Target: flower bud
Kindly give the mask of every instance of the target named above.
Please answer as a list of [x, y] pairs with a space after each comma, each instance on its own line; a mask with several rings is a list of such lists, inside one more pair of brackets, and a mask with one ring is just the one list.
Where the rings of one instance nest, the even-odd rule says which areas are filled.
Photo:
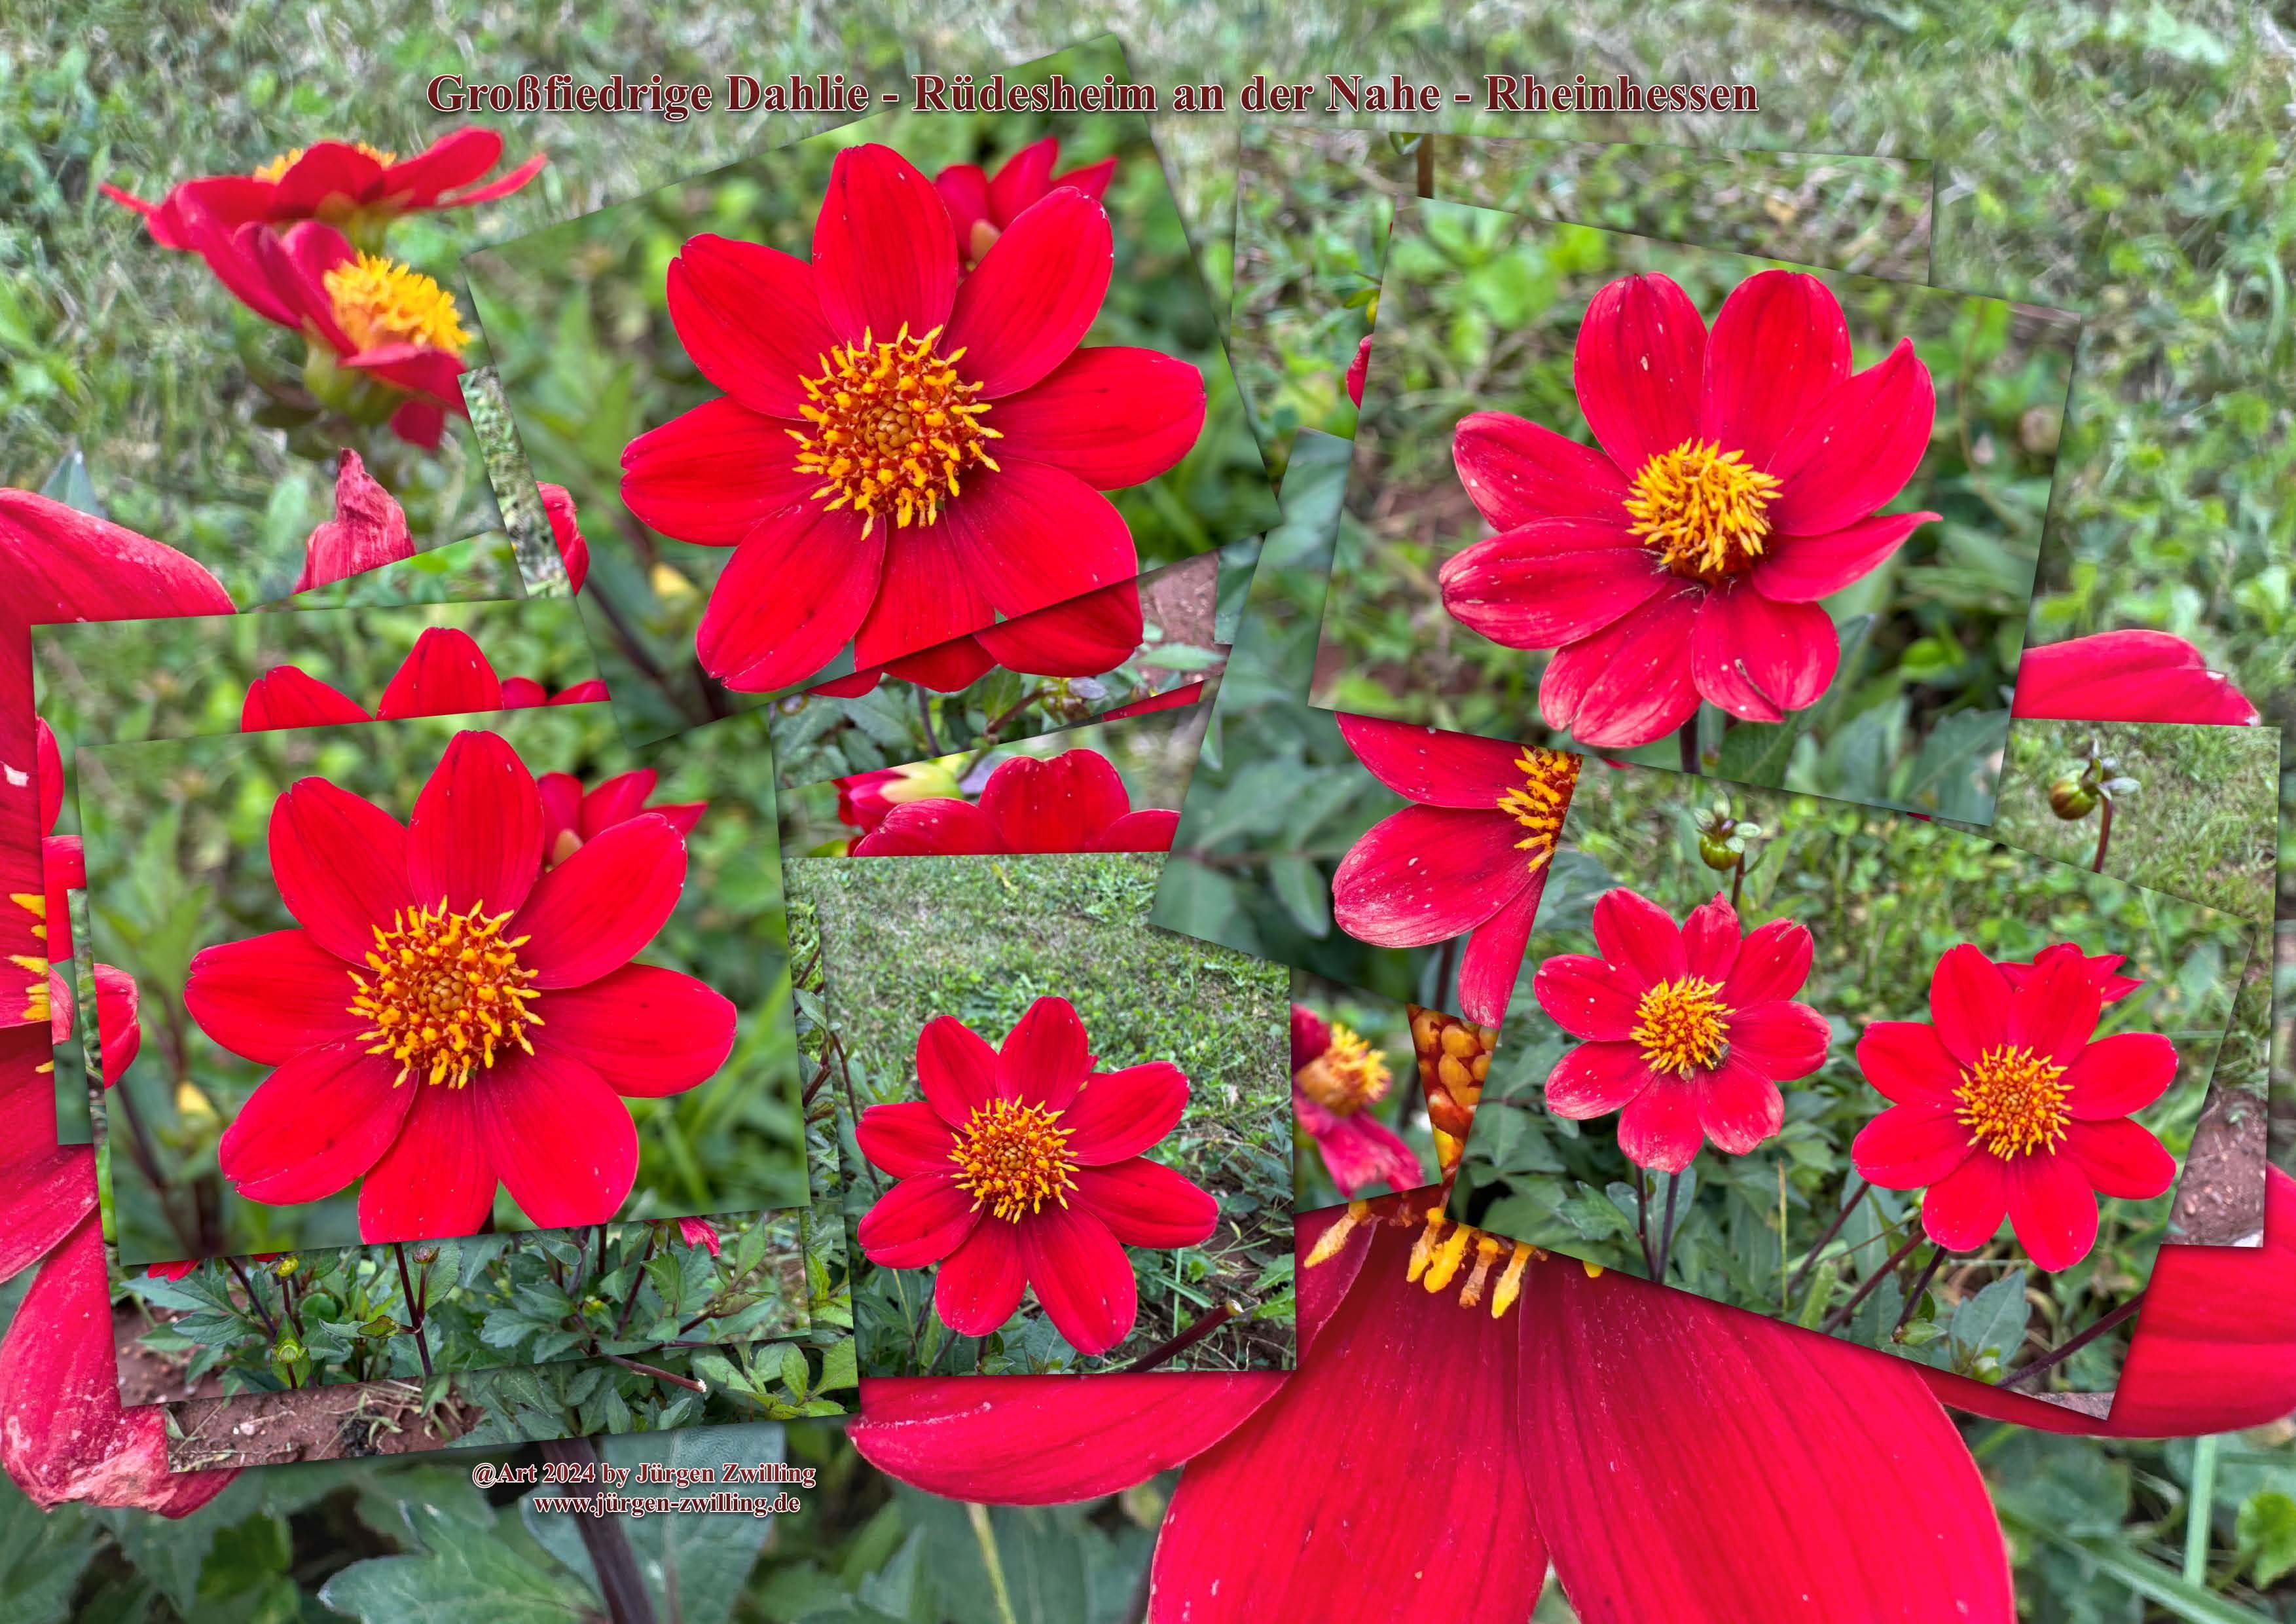
[[1722, 872], [1733, 870], [1739, 865], [1742, 853], [1733, 848], [1726, 838], [1710, 833], [1700, 836], [1699, 850], [1702, 862], [1710, 869]]
[[2067, 775], [2057, 780], [2051, 785], [2048, 797], [2053, 812], [2061, 819], [2073, 821], [2085, 817], [2095, 809], [2098, 799], [2095, 791], [2079, 775]]
[[270, 1351], [270, 1357], [276, 1364], [291, 1364], [301, 1360], [306, 1357], [306, 1349], [291, 1336], [283, 1336], [274, 1346]]

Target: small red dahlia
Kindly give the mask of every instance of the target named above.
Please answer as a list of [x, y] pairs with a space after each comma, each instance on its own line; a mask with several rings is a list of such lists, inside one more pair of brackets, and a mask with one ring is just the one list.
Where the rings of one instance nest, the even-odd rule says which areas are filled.
[[1925, 1187], [1922, 1221], [1930, 1238], [1953, 1251], [1980, 1248], [1991, 1240], [2006, 1215], [2026, 1252], [2046, 1271], [2070, 1269], [2089, 1253], [2098, 1231], [2097, 1194], [2146, 1201], [2165, 1192], [2177, 1176], [2174, 1157], [2132, 1114], [2156, 1102], [2175, 1078], [2178, 1055], [2169, 1038], [2152, 1032], [2127, 1032], [2094, 1038], [2111, 971], [2070, 943], [2043, 953], [2016, 983], [1977, 946], [1963, 942], [1939, 956], [1930, 989], [1931, 1021], [1874, 1021], [1860, 1037], [1857, 1056], [1866, 1079], [1893, 1103], [1860, 1131], [1851, 1149], [1858, 1174], [1881, 1188]]
[[857, 667], [871, 668], [1138, 574], [1137, 554], [1123, 516], [1099, 492], [1139, 484], [1171, 468], [1197, 441], [1206, 408], [1203, 377], [1191, 364], [1144, 348], [1078, 347], [1098, 316], [1113, 267], [1112, 229], [1099, 201], [1071, 186], [1056, 187], [1021, 213], [970, 274], [961, 275], [948, 210], [929, 181], [890, 148], [870, 144], [838, 154], [807, 261], [761, 245], [703, 234], [689, 239], [668, 271], [668, 312], [695, 365], [726, 394], [639, 438], [624, 449], [622, 494], [633, 514], [667, 537], [734, 549], [697, 628], [697, 652], [709, 673], [740, 692], [773, 692], [809, 679], [850, 642]]
[[873, 1263], [895, 1269], [939, 1265], [934, 1296], [939, 1317], [959, 1335], [987, 1336], [1004, 1325], [1030, 1287], [1057, 1329], [1082, 1356], [1100, 1355], [1124, 1341], [1136, 1320], [1136, 1286], [1127, 1247], [1176, 1248], [1201, 1244], [1218, 1226], [1216, 1200], [1180, 1173], [1144, 1155], [1177, 1126], [1190, 1096], [1186, 1077], [1167, 1062], [1097, 1072], [1084, 1025], [1066, 999], [1038, 998], [996, 1049], [954, 1017], [938, 1016], [920, 1032], [916, 1055], [922, 1100], [868, 1106], [855, 1134], [869, 1161], [898, 1180], [859, 1222], [855, 1238]]
[[497, 1181], [537, 1226], [553, 1228], [608, 1220], [630, 1192], [638, 1157], [635, 1128], [620, 1096], [655, 1097], [691, 1089], [722, 1066], [735, 1038], [733, 1004], [690, 975], [631, 962], [676, 910], [687, 863], [683, 839], [666, 816], [644, 813], [607, 829], [545, 872], [543, 800], [526, 766], [498, 734], [457, 734], [416, 800], [409, 824], [319, 777], [302, 778], [277, 800], [269, 828], [270, 865], [283, 901], [301, 927], [204, 948], [192, 960], [184, 1006], [211, 1040], [241, 1057], [275, 1067], [221, 1136], [218, 1165], [239, 1195], [270, 1205], [319, 1201], [360, 1178], [359, 1234], [365, 1243], [469, 1234], [491, 1213]]
[[1423, 1169], [1412, 1147], [1364, 1108], [1384, 1097], [1393, 1080], [1383, 1054], [1343, 1023], [1327, 1023], [1310, 1008], [1294, 1004], [1291, 1011], [1291, 1057], [1294, 1120], [1311, 1137], [1331, 1178], [1343, 1198], [1378, 1184], [1394, 1190], [1417, 1189], [1424, 1183]]
[[1048, 759], [1012, 756], [991, 771], [977, 805], [957, 798], [915, 799], [892, 806], [877, 825], [852, 847], [856, 857], [1168, 851], [1178, 816], [1177, 810], [1131, 808], [1128, 792], [1115, 766], [1097, 751], [1078, 748]]
[[1688, 720], [1702, 698], [1744, 719], [1770, 723], [1814, 702], [1832, 682], [1840, 653], [1836, 628], [1817, 602], [1879, 567], [1931, 513], [1878, 514], [1911, 478], [1928, 447], [1935, 409], [1931, 375], [1905, 339], [1879, 364], [1853, 374], [1849, 329], [1836, 296], [1815, 275], [1769, 269], [1741, 282], [1724, 303], [1710, 333], [1685, 292], [1664, 275], [1631, 275], [1604, 286], [1590, 303], [1576, 340], [1575, 381], [1578, 403], [1599, 451], [1507, 413], [1477, 412], [1457, 424], [1453, 454], [1465, 491], [1498, 534], [1457, 553], [1439, 571], [1445, 609], [1465, 626], [1510, 648], [1557, 650], [1540, 679], [1543, 718], [1587, 745], [1624, 748], [1649, 742]]

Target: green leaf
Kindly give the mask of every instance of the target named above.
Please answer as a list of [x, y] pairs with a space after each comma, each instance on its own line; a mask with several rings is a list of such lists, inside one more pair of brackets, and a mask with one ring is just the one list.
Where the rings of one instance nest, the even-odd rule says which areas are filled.
[[4, 1615], [11, 1624], [48, 1624], [66, 1618], [80, 1576], [97, 1546], [82, 1508], [70, 1505], [45, 1514], [11, 1483], [0, 1481], [0, 1596], [5, 1596]]
[[1987, 1285], [1956, 1308], [1948, 1329], [1956, 1349], [1972, 1361], [1988, 1352], [2004, 1364], [2023, 1339], [2031, 1307], [2025, 1294], [2025, 1273], [2020, 1268]]
[[2269, 1589], [2292, 1571], [2296, 1571], [2296, 1498], [2280, 1490], [2266, 1490], [2252, 1496], [2240, 1506], [2236, 1518], [2236, 1538], [2241, 1558], [2259, 1588]]
[[2141, 1597], [2156, 1604], [2185, 1624], [2270, 1624], [2271, 1615], [2239, 1605], [2202, 1587], [2187, 1583], [2175, 1570], [2136, 1551], [2117, 1535], [2076, 1537], [2004, 1509], [2002, 1521], [2025, 1538], [2043, 1541], [2079, 1557]]
[[563, 1624], [595, 1617], [595, 1600], [568, 1575], [538, 1563], [508, 1541], [496, 1538], [496, 1519], [474, 1517], [466, 1505], [450, 1512], [429, 1502], [401, 1502], [401, 1515], [410, 1534], [426, 1554], [373, 1559], [355, 1563], [335, 1575], [320, 1592], [319, 1601], [334, 1611], [374, 1624], [458, 1624], [468, 1619], [485, 1618], [492, 1624]]

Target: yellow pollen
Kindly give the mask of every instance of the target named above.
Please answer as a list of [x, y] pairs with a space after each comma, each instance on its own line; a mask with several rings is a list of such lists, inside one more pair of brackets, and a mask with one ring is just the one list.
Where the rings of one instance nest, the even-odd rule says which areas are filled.
[[1440, 1204], [1420, 1210], [1395, 1210], [1384, 1219], [1374, 1218], [1367, 1201], [1350, 1201], [1339, 1220], [1325, 1230], [1306, 1259], [1305, 1267], [1315, 1267], [1338, 1256], [1357, 1227], [1382, 1222], [1404, 1229], [1423, 1226], [1414, 1242], [1406, 1267], [1406, 1278], [1432, 1294], [1443, 1293], [1456, 1277], [1472, 1248], [1473, 1267], [1456, 1296], [1459, 1306], [1472, 1309], [1481, 1305], [1493, 1269], [1503, 1257], [1506, 1259], [1491, 1295], [1489, 1311], [1494, 1321], [1502, 1318], [1520, 1299], [1525, 1270], [1531, 1262], [1543, 1260], [1549, 1255], [1538, 1247], [1501, 1238], [1463, 1224], [1451, 1229]]
[[1333, 1022], [1328, 1048], [1300, 1071], [1295, 1079], [1310, 1100], [1336, 1115], [1348, 1116], [1384, 1096], [1391, 1084], [1391, 1075], [1384, 1062], [1384, 1052], [1370, 1048], [1365, 1041], [1344, 1024]]
[[1557, 842], [1578, 775], [1580, 758], [1577, 755], [1527, 746], [1514, 765], [1526, 775], [1523, 785], [1508, 790], [1496, 802], [1496, 809], [1511, 816], [1526, 833], [1516, 843], [1517, 849], [1529, 852], [1528, 868], [1535, 874], [1549, 861]]
[[[280, 181], [291, 168], [307, 154], [308, 148], [298, 147], [283, 152], [251, 171], [253, 178], [275, 183]], [[386, 167], [397, 161], [397, 153], [359, 142], [350, 144], [355, 149]]]
[[321, 279], [337, 324], [360, 351], [396, 343], [409, 343], [460, 355], [470, 336], [461, 324], [455, 299], [432, 278], [381, 256], [364, 253], [325, 272]]
[[1676, 574], [1712, 581], [1745, 570], [1762, 552], [1770, 527], [1763, 513], [1782, 485], [1777, 478], [1746, 465], [1740, 452], [1723, 453], [1718, 444], [1693, 439], [1653, 457], [1637, 473], [1625, 507], [1635, 521], [1631, 532], [1658, 552], [1666, 566]]
[[1328, 1261], [1342, 1250], [1355, 1229], [1369, 1218], [1369, 1205], [1365, 1200], [1351, 1200], [1341, 1218], [1320, 1236], [1307, 1258], [1305, 1267], [1313, 1267]]
[[460, 913], [448, 911], [443, 898], [436, 906], [399, 911], [390, 929], [375, 926], [375, 947], [365, 955], [365, 972], [350, 972], [355, 990], [348, 1010], [370, 1025], [360, 1036], [371, 1053], [400, 1062], [395, 1086], [418, 1075], [428, 1084], [461, 1087], [513, 1048], [532, 1054], [527, 1029], [543, 1023], [528, 1005], [541, 995], [529, 986], [537, 972], [521, 965], [516, 949], [529, 939], [501, 936], [511, 912], [488, 915], [480, 904]]
[[985, 1205], [998, 1218], [1012, 1222], [1040, 1210], [1048, 1200], [1065, 1208], [1078, 1164], [1068, 1149], [1070, 1130], [1057, 1124], [1062, 1112], [1004, 1098], [977, 1108], [958, 1133], [949, 1158], [960, 1170], [955, 1184], [972, 1196], [976, 1211]]
[[1956, 1091], [1957, 1120], [1972, 1130], [1972, 1144], [2002, 1158], [2054, 1148], [2066, 1136], [2070, 1116], [2065, 1104], [2070, 1090], [2062, 1079], [2067, 1068], [2048, 1062], [2027, 1048], [2001, 1046], [1982, 1051]]
[[822, 375], [802, 381], [809, 403], [799, 408], [813, 429], [788, 431], [798, 445], [796, 469], [822, 481], [811, 494], [831, 511], [848, 506], [864, 516], [864, 537], [882, 518], [903, 528], [935, 524], [946, 503], [960, 493], [961, 477], [975, 466], [997, 471], [986, 442], [1002, 436], [979, 421], [990, 404], [974, 399], [981, 385], [963, 380], [955, 365], [965, 352], [961, 348], [944, 356], [935, 349], [941, 327], [912, 338], [905, 323], [894, 340], [876, 342], [866, 332], [860, 344], [838, 346], [819, 358]]
[[1462, 1289], [1458, 1300], [1462, 1307], [1473, 1308], [1480, 1304], [1491, 1267], [1507, 1250], [1506, 1244], [1497, 1237], [1478, 1232], [1475, 1241], [1475, 1261], [1470, 1277]]
[[1479, 1232], [1464, 1224], [1457, 1226], [1449, 1236], [1435, 1248], [1432, 1259], [1421, 1282], [1426, 1291], [1431, 1294], [1442, 1292], [1456, 1275], [1470, 1244], [1478, 1238]]
[[1728, 1046], [1727, 1017], [1735, 1012], [1718, 1001], [1719, 985], [1693, 976], [1653, 985], [1641, 998], [1630, 1038], [1642, 1046], [1644, 1062], [1654, 1070], [1671, 1070], [1681, 1076], [1716, 1065]]

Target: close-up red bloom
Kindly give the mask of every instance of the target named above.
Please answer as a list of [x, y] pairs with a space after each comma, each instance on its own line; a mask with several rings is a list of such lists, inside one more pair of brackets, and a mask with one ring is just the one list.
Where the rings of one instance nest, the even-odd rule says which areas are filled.
[[1499, 1026], [1511, 997], [1580, 765], [1574, 755], [1344, 714], [1338, 726], [1350, 750], [1380, 783], [1414, 804], [1381, 821], [1357, 841], [1340, 864], [1332, 882], [1335, 922], [1352, 938], [1384, 947], [1415, 947], [1469, 936], [1458, 972], [1460, 1013], [1482, 1026]]
[[655, 803], [649, 801], [660, 777], [653, 768], [639, 768], [610, 777], [587, 791], [574, 775], [562, 772], [546, 773], [537, 782], [542, 805], [542, 859], [545, 867], [563, 861], [601, 833], [643, 814], [662, 816], [681, 837], [690, 834], [709, 806], [707, 802]]
[[1857, 1057], [1867, 1081], [1893, 1103], [1861, 1130], [1851, 1149], [1858, 1174], [1879, 1187], [1901, 1190], [1925, 1187], [1922, 1221], [1930, 1238], [1950, 1251], [1977, 1249], [1991, 1242], [2005, 1214], [2025, 1251], [2046, 1271], [2070, 1269], [2089, 1253], [2098, 1233], [2097, 1193], [2141, 1202], [2165, 1193], [2177, 1176], [2174, 1157], [2133, 1115], [2154, 1103], [2175, 1079], [2178, 1054], [2168, 1037], [2143, 1031], [2093, 1038], [2104, 999], [2103, 976], [2079, 949], [2043, 954], [2016, 986], [1979, 947], [1963, 942], [1939, 956], [1930, 989], [1931, 1021], [1874, 1021], [1860, 1037]]
[[2228, 677], [2210, 668], [2200, 651], [2184, 639], [2164, 631], [2133, 629], [2102, 633], [2022, 651], [2011, 710], [2015, 718], [2105, 722], [2150, 722], [2251, 726], [2261, 721], [2257, 709]]
[[809, 693], [829, 697], [857, 697], [874, 689], [886, 675], [945, 693], [963, 690], [999, 667], [1026, 675], [1065, 678], [1102, 676], [1124, 663], [1138, 649], [1145, 628], [1136, 581], [1126, 581], [951, 641], [931, 649], [815, 686]]
[[[864, 1380], [853, 1441], [872, 1464], [925, 1491], [965, 1500], [1038, 1505], [1091, 1499], [1183, 1466], [1157, 1541], [1147, 1618], [1157, 1624], [1303, 1619], [1405, 1619], [1521, 1624], [1552, 1568], [1583, 1624], [1644, 1624], [1655, 1620], [1934, 1620], [2010, 1624], [2016, 1615], [2005, 1545], [1978, 1466], [1915, 1366], [1762, 1317], [1442, 1222], [1421, 1192], [1300, 1218], [1297, 1234], [1300, 1357], [1296, 1372]], [[1365, 1515], [1365, 1485], [1406, 1485], [1414, 1515]]]
[[1563, 1054], [1546, 1082], [1546, 1103], [1555, 1115], [1584, 1120], [1618, 1111], [1620, 1149], [1638, 1166], [1674, 1173], [1688, 1166], [1706, 1141], [1727, 1154], [1746, 1155], [1784, 1127], [1784, 1099], [1777, 1084], [1809, 1075], [1825, 1062], [1831, 1031], [1822, 1014], [1792, 998], [1808, 977], [1815, 945], [1807, 926], [1780, 917], [1744, 932], [1736, 911], [1722, 895], [1693, 909], [1680, 926], [1660, 906], [1624, 887], [1598, 898], [1591, 919], [1599, 956], [1560, 955], [1546, 960], [1534, 979], [1534, 993], [1546, 1013], [1580, 1042]]
[[929, 799], [962, 799], [955, 773], [937, 760], [869, 771], [836, 779], [839, 821], [865, 833], [874, 831], [898, 804]]
[[1138, 557], [1124, 517], [1100, 492], [1143, 483], [1175, 465], [1198, 440], [1205, 408], [1205, 380], [1190, 363], [1143, 348], [1080, 345], [1098, 316], [1113, 267], [1112, 228], [1096, 199], [1061, 185], [1022, 211], [970, 273], [961, 274], [948, 210], [929, 180], [890, 148], [867, 144], [838, 154], [806, 261], [763, 245], [703, 234], [688, 239], [668, 271], [668, 312], [696, 367], [725, 394], [636, 439], [623, 452], [622, 496], [635, 516], [668, 537], [734, 550], [699, 623], [696, 651], [707, 672], [740, 692], [775, 692], [813, 677], [849, 643], [857, 668], [867, 668], [1137, 575]]
[[1327, 1023], [1311, 1009], [1294, 1004], [1291, 1011], [1291, 1058], [1294, 1120], [1311, 1138], [1334, 1185], [1345, 1198], [1377, 1184], [1394, 1189], [1417, 1188], [1425, 1179], [1417, 1154], [1402, 1138], [1364, 1108], [1385, 1097], [1393, 1081], [1382, 1051], [1374, 1050], [1344, 1023]]
[[721, 1239], [714, 1225], [703, 1218], [689, 1217], [675, 1220], [680, 1243], [689, 1247], [700, 1246], [705, 1248], [713, 1259], [720, 1256], [722, 1248]]
[[1003, 163], [992, 176], [971, 162], [941, 168], [933, 182], [949, 214], [953, 241], [963, 265], [971, 269], [1025, 210], [1058, 187], [1070, 187], [1096, 201], [1103, 196], [1118, 161], [1113, 156], [1055, 176], [1053, 172], [1058, 160], [1059, 140], [1048, 136], [1021, 149]]
[[458, 628], [432, 627], [422, 632], [370, 712], [364, 705], [291, 664], [271, 668], [251, 683], [242, 703], [241, 731], [252, 732], [586, 702], [608, 697], [603, 682], [595, 679], [573, 685], [554, 696], [530, 677], [500, 678], [475, 639]]
[[1168, 851], [1179, 815], [1176, 810], [1131, 808], [1128, 791], [1115, 766], [1097, 751], [1078, 747], [1048, 759], [1011, 756], [990, 773], [977, 804], [957, 798], [917, 799], [897, 804], [851, 849], [855, 857], [992, 855], [998, 854]]
[[940, 1319], [959, 1335], [987, 1336], [1004, 1325], [1030, 1289], [1059, 1332], [1082, 1356], [1100, 1355], [1126, 1340], [1137, 1318], [1136, 1286], [1128, 1247], [1177, 1248], [1201, 1243], [1219, 1219], [1215, 1198], [1178, 1172], [1144, 1155], [1177, 1127], [1190, 1097], [1186, 1077], [1167, 1062], [1099, 1072], [1084, 1024], [1065, 998], [1038, 998], [996, 1048], [954, 1017], [938, 1016], [919, 1033], [916, 1062], [922, 1099], [866, 1107], [855, 1128], [857, 1144], [871, 1163], [897, 1180], [858, 1223], [854, 1237], [873, 1264], [901, 1269], [939, 1266], [933, 1293]]
[[464, 126], [444, 134], [421, 152], [405, 159], [362, 143], [327, 140], [283, 153], [246, 174], [202, 176], [176, 184], [155, 205], [108, 183], [98, 187], [105, 196], [143, 216], [150, 235], [160, 246], [189, 252], [198, 250], [184, 220], [185, 209], [196, 209], [229, 229], [250, 223], [283, 226], [306, 219], [325, 219], [362, 242], [404, 213], [475, 206], [514, 193], [533, 178], [547, 162], [540, 152], [490, 183], [476, 184], [500, 160], [504, 144], [499, 135], [479, 126]]
[[566, 572], [570, 593], [579, 594], [586, 581], [589, 565], [589, 547], [579, 529], [576, 507], [570, 491], [562, 485], [544, 481], [537, 483], [537, 489]]
[[1505, 412], [1475, 412], [1458, 423], [1452, 449], [1464, 490], [1497, 534], [1455, 554], [1439, 571], [1444, 606], [1461, 623], [1509, 648], [1557, 650], [1540, 677], [1542, 718], [1589, 746], [1625, 748], [1652, 742], [1690, 719], [1702, 698], [1743, 719], [1769, 723], [1815, 702], [1832, 682], [1840, 654], [1836, 627], [1818, 602], [1879, 567], [1932, 512], [1880, 514], [1920, 466], [1935, 418], [1931, 376], [1906, 339], [1874, 366], [1854, 373], [1849, 325], [1832, 290], [1809, 274], [1767, 269], [1740, 283], [1724, 302], [1710, 333], [1689, 296], [1664, 275], [1635, 275], [1607, 284], [1591, 300], [1578, 335], [1573, 374], [1578, 404], [1599, 450]]
[[275, 1206], [323, 1200], [359, 1179], [359, 1236], [367, 1243], [473, 1234], [492, 1211], [497, 1181], [537, 1227], [604, 1222], [619, 1210], [635, 1178], [638, 1143], [623, 1096], [653, 1098], [690, 1089], [718, 1070], [734, 1042], [735, 1008], [720, 993], [679, 972], [632, 962], [676, 909], [687, 865], [683, 838], [666, 816], [645, 812], [610, 826], [545, 871], [543, 800], [528, 768], [498, 734], [457, 734], [402, 824], [389, 812], [318, 777], [300, 779], [275, 803], [269, 837], [272, 877], [299, 927], [203, 948], [191, 962], [184, 1007], [215, 1043], [273, 1070], [222, 1133], [219, 1169], [241, 1197]]

